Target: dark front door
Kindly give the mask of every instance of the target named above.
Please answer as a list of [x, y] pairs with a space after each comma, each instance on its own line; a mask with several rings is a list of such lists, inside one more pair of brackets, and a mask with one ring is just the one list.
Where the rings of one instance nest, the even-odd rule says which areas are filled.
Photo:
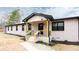
[[38, 26], [38, 31], [39, 29], [40, 33], [38, 33], [43, 35], [44, 24], [43, 23], [39, 23]]

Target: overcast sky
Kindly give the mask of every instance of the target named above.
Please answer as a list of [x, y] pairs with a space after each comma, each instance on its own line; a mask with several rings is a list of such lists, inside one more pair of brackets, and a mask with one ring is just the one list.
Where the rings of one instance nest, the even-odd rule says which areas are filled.
[[6, 20], [5, 16], [11, 13], [13, 10], [20, 9], [21, 15], [22, 16], [21, 19], [23, 19], [29, 15], [34, 12], [47, 14], [51, 15], [55, 18], [61, 18], [68, 17], [79, 16], [79, 8], [77, 7], [72, 7], [74, 8], [70, 7], [66, 8], [60, 7], [29, 7], [31, 8], [27, 7], [21, 7], [23, 8], [19, 7], [0, 7], [0, 19], [5, 18]]

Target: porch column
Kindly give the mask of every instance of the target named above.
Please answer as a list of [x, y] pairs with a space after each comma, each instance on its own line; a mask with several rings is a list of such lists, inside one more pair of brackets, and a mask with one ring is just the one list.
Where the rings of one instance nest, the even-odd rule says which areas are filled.
[[49, 27], [50, 29], [49, 24], [49, 20], [47, 20], [47, 35], [49, 43], [50, 45], [50, 34]]
[[47, 31], [47, 38], [49, 36], [49, 32], [48, 34], [49, 28], [49, 21], [47, 19], [46, 23], [47, 21], [47, 28], [46, 33]]

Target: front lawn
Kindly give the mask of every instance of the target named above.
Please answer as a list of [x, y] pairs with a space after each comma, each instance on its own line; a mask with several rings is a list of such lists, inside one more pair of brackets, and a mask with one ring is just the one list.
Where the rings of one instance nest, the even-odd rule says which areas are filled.
[[54, 44], [56, 45], [52, 46], [52, 49], [58, 51], [79, 51], [79, 46], [77, 45], [73, 45], [61, 44]]

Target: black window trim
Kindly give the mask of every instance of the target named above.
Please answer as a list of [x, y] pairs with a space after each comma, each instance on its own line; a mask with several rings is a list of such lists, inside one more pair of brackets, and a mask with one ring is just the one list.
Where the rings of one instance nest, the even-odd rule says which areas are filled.
[[[56, 22], [52, 22], [52, 31], [64, 31], [64, 21], [54, 21]], [[63, 23], [63, 29], [62, 30], [58, 30], [58, 26], [59, 28], [58, 23]], [[53, 29], [53, 23], [57, 23], [57, 30]]]
[[13, 26], [11, 26], [11, 32], [13, 30]]
[[[42, 35], [45, 33], [43, 33], [44, 27], [44, 23], [39, 23], [38, 25], [38, 29], [40, 32], [38, 33]], [[41, 29], [43, 31], [40, 31]], [[42, 25], [42, 26], [41, 27], [41, 25]]]
[[18, 25], [16, 25], [16, 31], [18, 31]]
[[24, 25], [22, 25], [22, 31], [24, 31]]
[[32, 24], [28, 23], [28, 30], [31, 30], [31, 25]]
[[9, 25], [8, 27], [8, 32], [9, 30]]
[[[44, 27], [44, 23], [40, 23], [38, 25], [38, 30], [43, 30], [44, 29], [43, 25]], [[42, 27], [40, 27], [41, 25], [42, 24]]]

